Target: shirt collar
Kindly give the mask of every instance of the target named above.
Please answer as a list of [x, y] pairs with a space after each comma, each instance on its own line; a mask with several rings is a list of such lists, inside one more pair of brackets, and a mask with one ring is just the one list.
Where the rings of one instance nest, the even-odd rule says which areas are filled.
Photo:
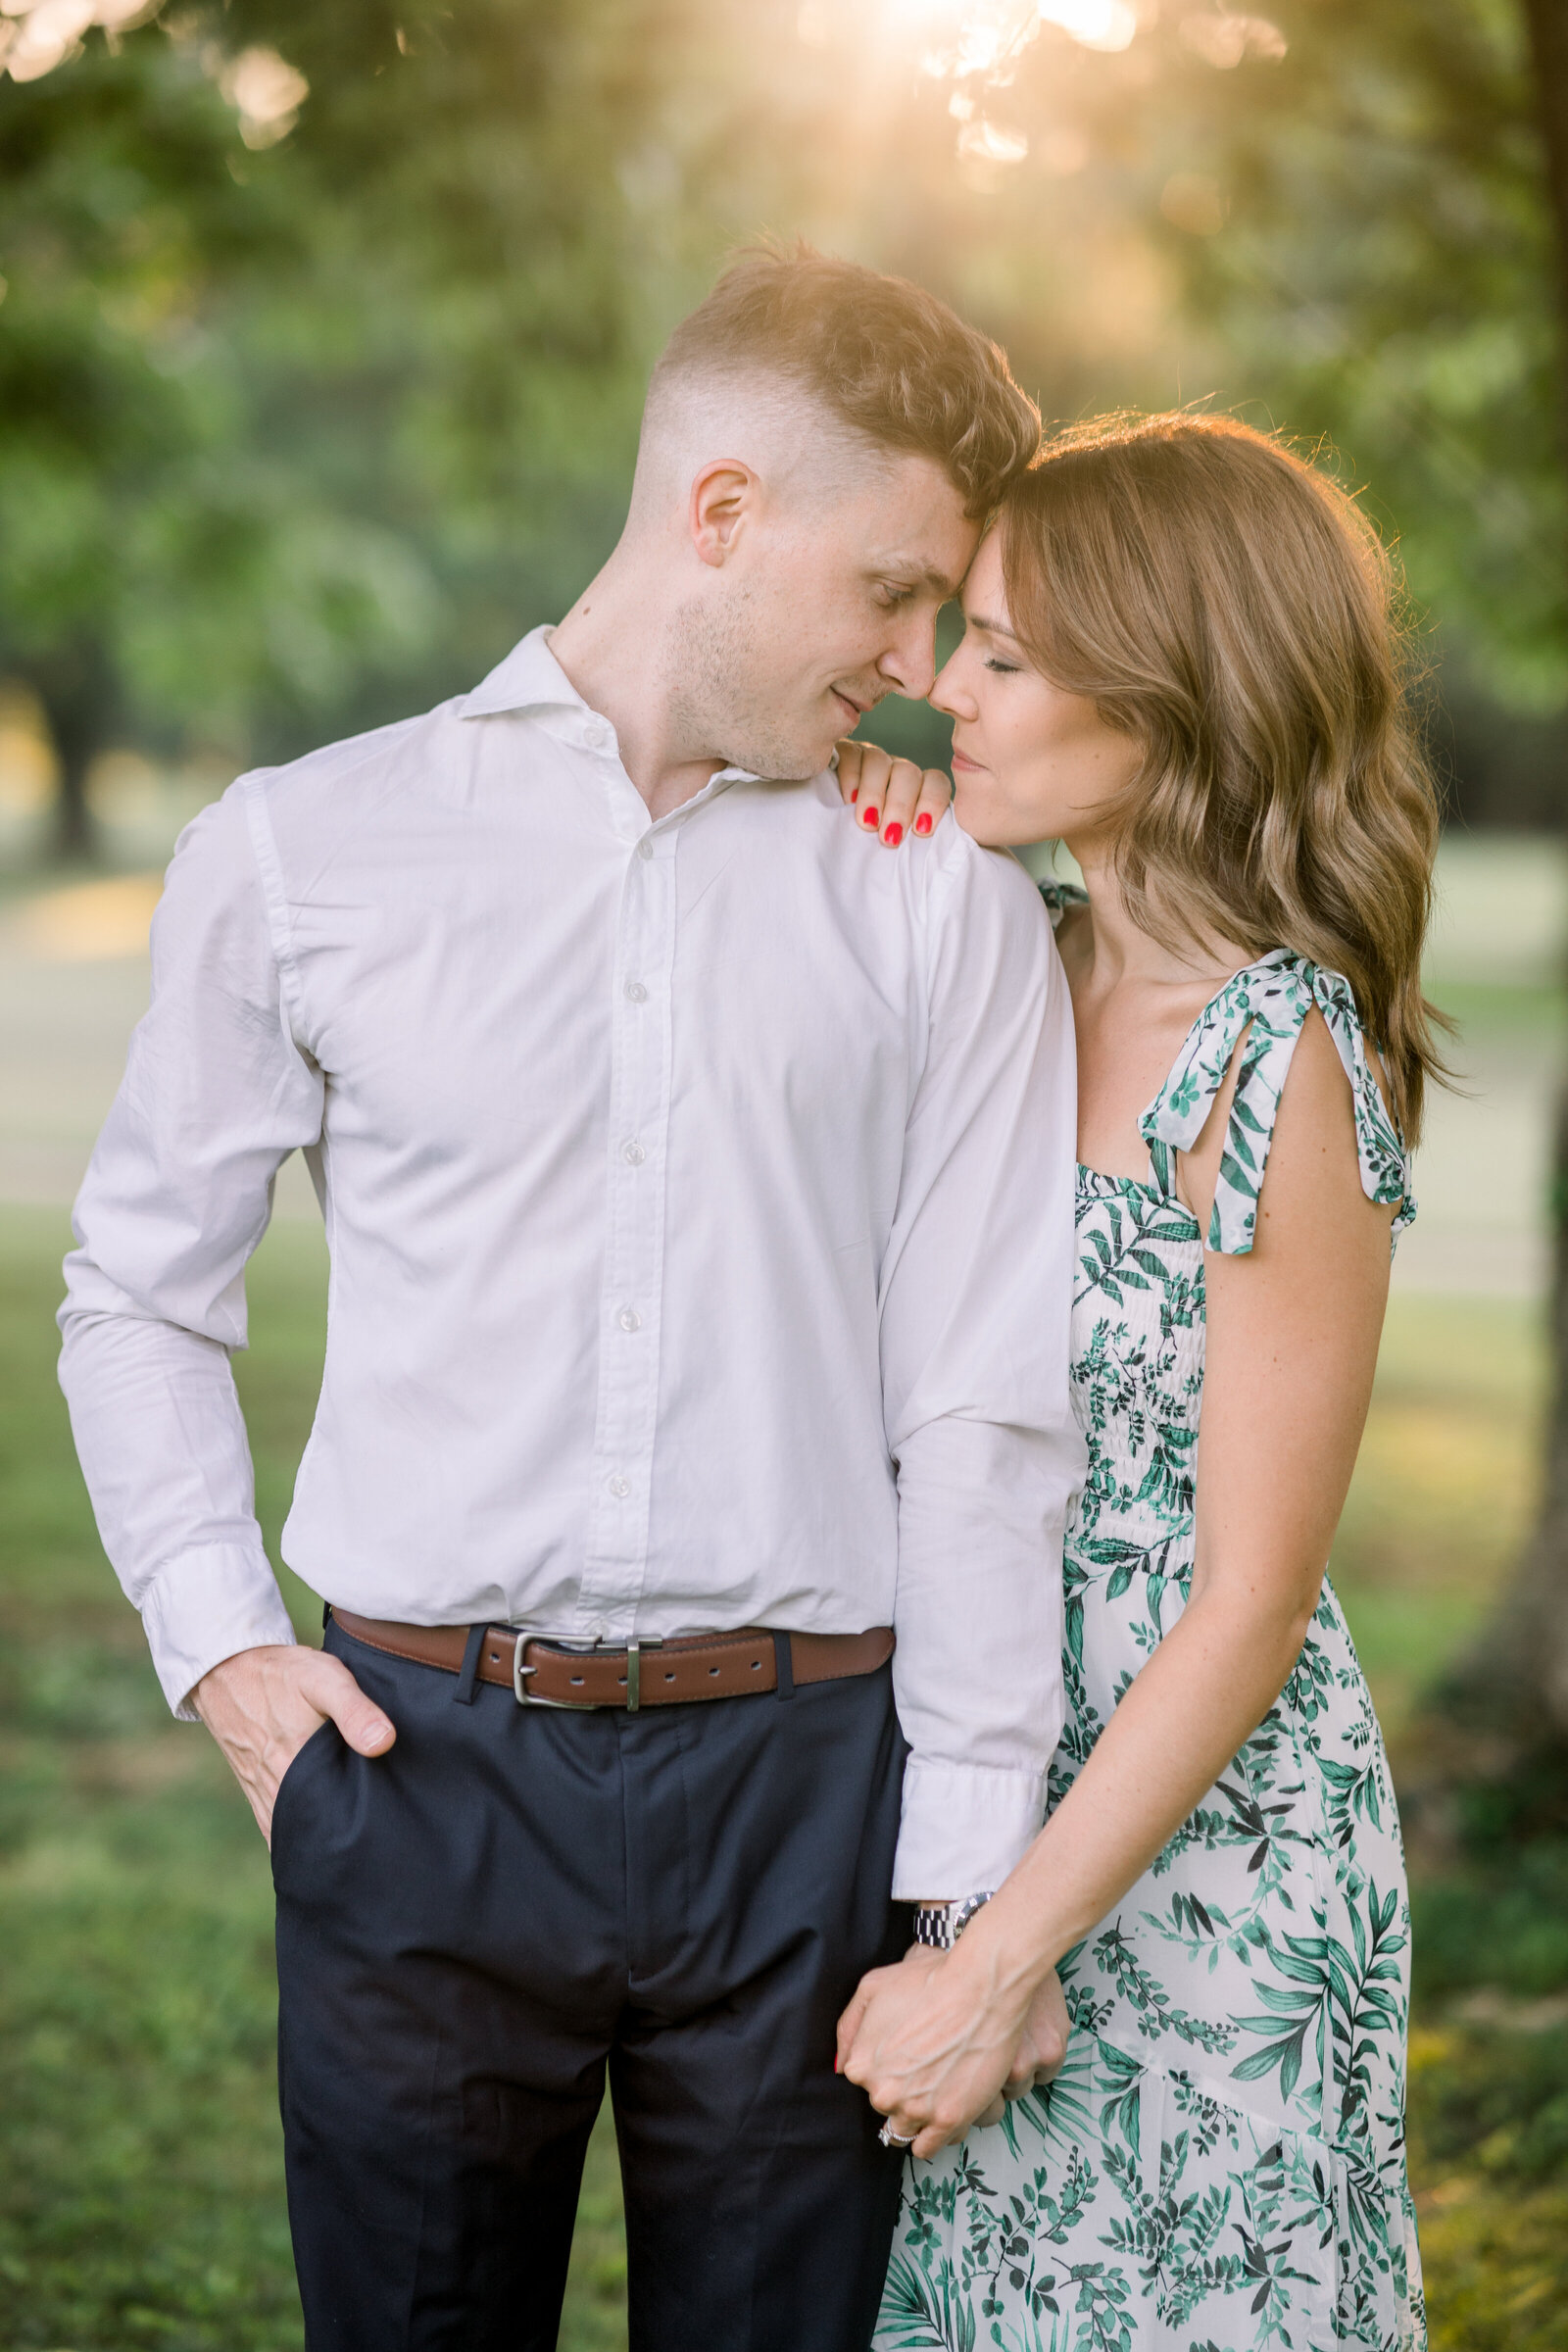
[[[527, 634], [459, 706], [459, 715], [467, 718], [531, 710], [572, 712], [584, 738], [613, 742], [613, 729], [584, 700], [551, 653], [548, 642], [554, 624], [542, 624]], [[735, 782], [758, 782], [760, 777], [736, 765], [717, 770], [706, 791]]]
[[543, 624], [527, 634], [462, 702], [459, 714], [466, 718], [533, 709], [566, 709], [587, 716], [594, 715], [549, 649], [550, 624]]

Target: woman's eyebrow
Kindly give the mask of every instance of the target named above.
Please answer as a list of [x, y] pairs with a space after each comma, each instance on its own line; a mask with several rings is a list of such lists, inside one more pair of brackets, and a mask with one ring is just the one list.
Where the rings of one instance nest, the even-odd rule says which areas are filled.
[[1013, 632], [1003, 624], [977, 613], [965, 612], [965, 619], [968, 626], [986, 633], [1007, 638], [1011, 642], [1017, 645], [1021, 642]]

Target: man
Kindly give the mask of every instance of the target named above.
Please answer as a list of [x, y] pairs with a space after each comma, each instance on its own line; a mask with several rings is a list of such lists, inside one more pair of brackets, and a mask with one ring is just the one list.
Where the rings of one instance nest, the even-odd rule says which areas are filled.
[[[1038, 422], [995, 350], [918, 289], [808, 254], [747, 256], [676, 333], [652, 381], [625, 536], [561, 627], [529, 636], [470, 696], [236, 786], [183, 837], [155, 928], [154, 1000], [79, 1202], [61, 1372], [108, 1550], [143, 1617], [170, 1702], [217, 1736], [271, 1840], [279, 1908], [280, 2075], [292, 2224], [312, 2352], [554, 2344], [583, 2153], [609, 2070], [625, 2173], [632, 2343], [650, 2352], [861, 2352], [873, 2321], [899, 2179], [863, 2098], [831, 2071], [835, 2021], [862, 1972], [907, 1945], [906, 1900], [959, 1900], [995, 1886], [1037, 1830], [1059, 1715], [1059, 1538], [1080, 1462], [1065, 1388], [1074, 1114], [1069, 1015], [1050, 935], [1022, 871], [945, 825], [916, 859], [885, 857], [845, 818], [827, 766], [835, 739], [887, 691], [921, 697], [932, 682], [935, 614], [965, 573], [984, 514], [1034, 448]], [[266, 1227], [274, 1169], [297, 1147], [316, 1171], [333, 1255], [326, 1372], [283, 1551], [329, 1605], [324, 1651], [297, 1645], [260, 1542], [228, 1350], [245, 1343], [243, 1266]]]

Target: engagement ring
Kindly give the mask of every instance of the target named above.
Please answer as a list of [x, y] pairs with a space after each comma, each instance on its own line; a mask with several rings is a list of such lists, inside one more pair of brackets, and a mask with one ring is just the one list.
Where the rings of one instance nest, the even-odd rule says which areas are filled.
[[915, 2135], [907, 2137], [901, 2136], [893, 2131], [891, 2117], [884, 2119], [879, 2135], [880, 2143], [887, 2147], [906, 2150], [912, 2146]]

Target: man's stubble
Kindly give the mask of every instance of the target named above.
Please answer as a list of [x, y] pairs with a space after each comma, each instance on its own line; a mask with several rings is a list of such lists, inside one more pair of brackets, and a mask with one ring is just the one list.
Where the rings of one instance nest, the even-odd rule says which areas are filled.
[[830, 747], [808, 732], [810, 714], [787, 708], [778, 673], [785, 665], [768, 659], [787, 623], [783, 613], [763, 612], [749, 586], [720, 603], [694, 596], [674, 610], [666, 631], [663, 651], [664, 686], [674, 734], [697, 757], [717, 757], [727, 764], [769, 779], [787, 780], [818, 773]]

